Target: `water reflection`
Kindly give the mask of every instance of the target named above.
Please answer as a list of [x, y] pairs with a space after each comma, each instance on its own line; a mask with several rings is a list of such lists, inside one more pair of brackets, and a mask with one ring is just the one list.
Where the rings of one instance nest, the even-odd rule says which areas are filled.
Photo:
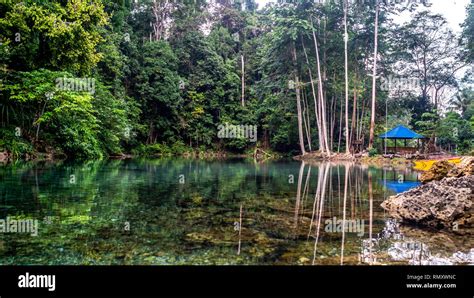
[[385, 168], [383, 172], [383, 183], [385, 187], [396, 193], [400, 193], [421, 185], [421, 183], [418, 179], [418, 175], [416, 175], [414, 180], [413, 174], [406, 170], [404, 171], [397, 171], [393, 168], [388, 170]]
[[[0, 218], [34, 218], [40, 220], [39, 237], [16, 233], [0, 233], [0, 264], [300, 264], [304, 265], [401, 264], [436, 264], [444, 261], [454, 263], [473, 263], [472, 243], [465, 237], [403, 227], [390, 220], [379, 206], [383, 199], [398, 192], [388, 182], [404, 183], [417, 180], [417, 174], [407, 169], [402, 170], [372, 167], [351, 163], [311, 163], [288, 161], [259, 163], [243, 160], [212, 161], [172, 159], [112, 161], [77, 163], [21, 163], [0, 166]], [[405, 245], [406, 241], [418, 243], [415, 248]]]

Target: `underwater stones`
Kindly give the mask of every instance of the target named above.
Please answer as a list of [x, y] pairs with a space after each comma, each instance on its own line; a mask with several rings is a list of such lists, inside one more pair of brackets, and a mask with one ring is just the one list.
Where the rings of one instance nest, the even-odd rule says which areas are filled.
[[304, 257], [300, 257], [298, 261], [298, 263], [305, 264], [310, 262], [311, 260], [308, 258]]
[[432, 239], [424, 238], [421, 242], [420, 239], [407, 237], [402, 241], [398, 241], [392, 244], [388, 249], [388, 253], [391, 260], [405, 262], [411, 265], [461, 265], [474, 264], [474, 249], [467, 251], [459, 251], [457, 247], [453, 247], [452, 241], [448, 247], [439, 243], [440, 239], [436, 241]]
[[460, 230], [470, 233], [473, 227], [472, 223], [474, 204], [474, 175], [457, 178], [445, 178], [440, 181], [433, 181], [410, 190], [388, 198], [380, 205], [394, 218], [407, 222], [415, 223], [436, 228], [447, 228], [452, 231], [457, 232]]
[[199, 242], [197, 243], [204, 242], [213, 242], [214, 239], [212, 235], [204, 233], [194, 232], [192, 233], [188, 233], [186, 236], [186, 240], [193, 242]]
[[261, 258], [273, 254], [276, 248], [274, 246], [270, 246], [266, 245], [262, 246], [253, 245], [253, 246], [246, 248], [245, 249], [242, 253], [246, 253], [247, 252], [253, 257]]
[[434, 163], [432, 167], [427, 171], [422, 173], [420, 179], [422, 183], [426, 183], [435, 180], [440, 180], [445, 177], [446, 177], [448, 173], [454, 166], [451, 162], [450, 164], [447, 160], [442, 160]]
[[[186, 234], [185, 240], [189, 242], [200, 243], [208, 243], [218, 245], [235, 245], [239, 240], [239, 235], [237, 231], [235, 231], [233, 226], [229, 227], [223, 228], [212, 228], [206, 231], [200, 232], [194, 232]], [[265, 233], [261, 232], [251, 229], [246, 228], [242, 228], [240, 239], [243, 243], [255, 243], [261, 245], [266, 245], [271, 243], [272, 241]]]
[[202, 205], [203, 201], [203, 197], [198, 195], [194, 195], [192, 198], [193, 205], [194, 204], [199, 206], [200, 205]]

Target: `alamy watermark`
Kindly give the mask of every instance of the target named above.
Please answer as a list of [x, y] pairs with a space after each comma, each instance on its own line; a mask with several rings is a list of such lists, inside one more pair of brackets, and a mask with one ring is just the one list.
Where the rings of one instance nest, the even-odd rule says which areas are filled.
[[38, 236], [38, 220], [34, 219], [16, 219], [9, 217], [5, 219], [0, 219], [0, 233], [28, 233], [32, 236]]
[[382, 91], [391, 91], [395, 90], [406, 91], [415, 91], [420, 89], [420, 80], [417, 78], [393, 77], [395, 76], [390, 75], [390, 76], [381, 78], [381, 85], [380, 87]]
[[217, 133], [218, 138], [224, 138], [245, 139], [249, 139], [252, 143], [257, 141], [257, 125], [235, 125], [226, 123], [218, 125], [218, 135]]
[[333, 219], [327, 219], [325, 222], [325, 232], [332, 233], [339, 233], [343, 232], [348, 233], [355, 233], [359, 236], [363, 236], [364, 234], [364, 220], [360, 219], [355, 219], [351, 220], [347, 219], [346, 220], [338, 219], [335, 217], [331, 218]]
[[91, 93], [89, 94], [94, 94], [95, 92], [95, 78], [73, 78], [61, 77], [56, 79], [56, 88], [60, 90], [67, 91], [83, 91]]

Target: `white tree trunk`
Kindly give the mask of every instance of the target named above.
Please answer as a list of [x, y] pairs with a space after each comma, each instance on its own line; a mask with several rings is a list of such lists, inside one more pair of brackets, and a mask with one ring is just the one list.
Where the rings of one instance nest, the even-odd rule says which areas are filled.
[[379, 11], [378, 0], [376, 0], [375, 22], [374, 43], [374, 54], [373, 58], [374, 60], [372, 76], [372, 94], [371, 115], [370, 132], [369, 141], [369, 145], [368, 147], [370, 150], [373, 146], [374, 139], [375, 119], [375, 111], [376, 89], [376, 69], [377, 63], [378, 41], [378, 15]]
[[347, 0], [345, 0], [344, 3], [344, 34], [345, 56], [345, 129], [344, 134], [346, 141], [346, 151], [345, 149], [346, 154], [350, 154], [349, 133], [349, 125], [348, 120], [349, 122], [348, 111], [349, 108], [348, 101], [349, 94], [348, 96], [349, 89], [348, 72], [348, 42], [347, 21], [347, 17], [348, 5]]
[[304, 140], [302, 114], [301, 101], [300, 88], [300, 84], [297, 67], [297, 61], [296, 50], [294, 46], [293, 48], [293, 56], [295, 76], [295, 87], [296, 91], [297, 109], [298, 127], [299, 139], [301, 154], [304, 155], [306, 154]]
[[241, 70], [242, 74], [241, 81], [242, 91], [241, 100], [242, 106], [245, 106], [245, 67], [244, 56], [245, 55], [241, 54]]
[[319, 148], [321, 152], [324, 152], [324, 146], [320, 145], [322, 144], [322, 133], [320, 119], [318, 111], [319, 111], [318, 102], [316, 92], [314, 85], [312, 73], [309, 62], [308, 56], [306, 50], [306, 48], [303, 41], [302, 40], [302, 44], [308, 70], [308, 76], [309, 74], [311, 88], [314, 102], [315, 114], [318, 132], [318, 138]]
[[316, 61], [317, 59], [318, 80], [319, 100], [321, 111], [320, 109], [321, 121], [322, 133], [321, 133], [324, 150], [327, 154], [329, 156], [332, 154], [329, 148], [327, 134], [326, 115], [325, 103], [323, 93], [323, 87], [322, 82], [320, 62], [318, 45], [312, 19], [311, 18], [312, 32], [315, 47]]

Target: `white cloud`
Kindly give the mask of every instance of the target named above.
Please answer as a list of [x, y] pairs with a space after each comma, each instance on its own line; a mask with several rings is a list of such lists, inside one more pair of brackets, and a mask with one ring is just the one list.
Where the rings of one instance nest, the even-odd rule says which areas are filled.
[[[461, 30], [460, 24], [464, 22], [466, 18], [466, 8], [471, 0], [429, 0], [431, 7], [425, 7], [421, 5], [417, 10], [427, 10], [433, 13], [441, 14], [443, 16], [447, 19], [449, 25], [454, 32], [460, 32]], [[410, 12], [406, 12], [401, 15], [393, 18], [398, 23], [402, 23], [410, 20]]]

